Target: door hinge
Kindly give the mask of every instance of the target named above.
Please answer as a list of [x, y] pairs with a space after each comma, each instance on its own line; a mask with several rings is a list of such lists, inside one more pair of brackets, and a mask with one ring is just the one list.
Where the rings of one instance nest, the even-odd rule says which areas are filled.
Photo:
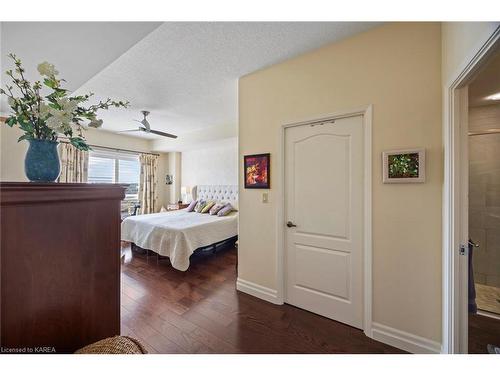
[[461, 244], [459, 248], [459, 251], [460, 255], [466, 255], [466, 249], [467, 251], [466, 245]]

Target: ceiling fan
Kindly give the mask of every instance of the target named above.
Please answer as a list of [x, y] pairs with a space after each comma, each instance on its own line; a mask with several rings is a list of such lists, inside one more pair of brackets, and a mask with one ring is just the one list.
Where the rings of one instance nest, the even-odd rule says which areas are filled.
[[126, 130], [120, 132], [133, 132], [142, 131], [142, 132], [154, 134], [175, 139], [177, 136], [175, 135], [156, 130], [151, 129], [151, 127], [147, 119], [147, 116], [151, 113], [148, 111], [143, 110], [141, 112], [144, 116], [143, 120], [139, 121], [140, 120], [133, 120], [138, 122], [143, 126], [140, 126], [136, 129]]

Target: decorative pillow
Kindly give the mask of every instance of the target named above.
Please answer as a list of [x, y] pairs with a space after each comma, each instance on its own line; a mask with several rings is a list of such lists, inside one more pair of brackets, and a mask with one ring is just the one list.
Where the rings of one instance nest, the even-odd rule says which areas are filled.
[[221, 217], [224, 216], [228, 215], [229, 213], [233, 211], [233, 206], [229, 203], [227, 203], [222, 209], [221, 208], [217, 214], [217, 216]]
[[204, 200], [199, 200], [196, 205], [194, 210], [196, 211], [194, 212], [200, 213], [202, 209], [203, 209], [206, 204], [206, 201]]
[[211, 208], [215, 205], [215, 202], [213, 201], [208, 201], [201, 211], [201, 213], [208, 213]]
[[160, 214], [161, 213], [167, 212], [167, 210], [163, 205], [160, 210]]
[[198, 201], [196, 200], [197, 201], [192, 201], [189, 205], [186, 210], [188, 211], [186, 212], [192, 212], [195, 208], [196, 205]]
[[210, 215], [215, 215], [227, 204], [223, 203], [217, 203], [209, 210]]

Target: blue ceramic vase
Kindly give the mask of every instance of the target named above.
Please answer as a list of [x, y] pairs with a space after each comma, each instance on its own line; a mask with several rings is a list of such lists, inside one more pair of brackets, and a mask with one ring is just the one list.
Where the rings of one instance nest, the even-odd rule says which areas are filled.
[[54, 182], [58, 177], [60, 173], [60, 163], [57, 148], [58, 142], [54, 141], [37, 139], [31, 139], [29, 142], [29, 147], [25, 159], [25, 173], [28, 179], [32, 182]]

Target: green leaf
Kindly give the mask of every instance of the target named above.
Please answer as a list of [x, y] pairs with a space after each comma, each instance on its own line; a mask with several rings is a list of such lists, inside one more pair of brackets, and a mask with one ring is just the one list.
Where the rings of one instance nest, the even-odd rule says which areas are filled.
[[31, 133], [34, 131], [34, 128], [32, 124], [27, 122], [22, 122], [24, 123], [20, 123], [20, 127], [23, 131]]
[[17, 122], [17, 121], [16, 117], [12, 116], [10, 117], [6, 120], [6, 124], [11, 127], [13, 127]]
[[84, 139], [80, 137], [70, 137], [69, 139], [70, 143], [78, 149], [84, 151], [86, 151], [90, 150], [90, 147], [89, 147]]
[[19, 123], [21, 127], [24, 125], [25, 125], [29, 124], [29, 120], [27, 116], [23, 114], [19, 114], [17, 118], [17, 122]]
[[48, 87], [53, 89], [57, 87], [57, 83], [54, 79], [46, 78], [45, 78], [43, 82]]
[[18, 138], [18, 142], [25, 140], [28, 140], [33, 139], [33, 135], [31, 134], [26, 134], [22, 135], [22, 136]]

